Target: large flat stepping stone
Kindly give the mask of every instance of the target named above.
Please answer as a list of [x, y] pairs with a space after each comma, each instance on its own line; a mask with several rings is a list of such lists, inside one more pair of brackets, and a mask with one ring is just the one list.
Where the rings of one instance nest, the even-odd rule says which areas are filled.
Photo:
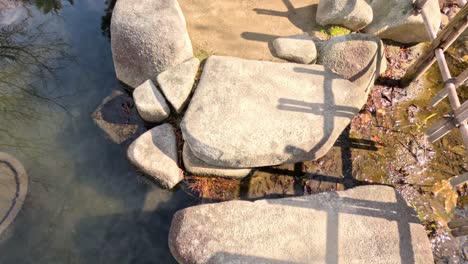
[[191, 42], [186, 27], [186, 22], [177, 0], [118, 0], [113, 10], [111, 25], [111, 45], [113, 58], [117, 79], [134, 88], [141, 84], [148, 79], [156, 81], [156, 76], [160, 73], [193, 57], [193, 52]]
[[18, 160], [6, 153], [0, 152], [0, 234], [6, 230], [13, 221], [24, 204], [28, 189], [28, 177], [22, 164]]
[[177, 164], [178, 159], [177, 154], [177, 149], [176, 136], [173, 127], [169, 124], [165, 124], [156, 127], [146, 132], [136, 139], [129, 147], [127, 151], [128, 159], [140, 170], [160, 183], [164, 187], [170, 189], [174, 187], [178, 183], [183, 180], [183, 174]]
[[414, 211], [393, 188], [384, 186], [362, 186], [347, 191], [322, 193], [316, 195], [251, 202], [247, 201], [235, 201], [195, 206], [177, 212], [174, 216], [169, 235], [169, 247], [176, 260], [182, 264], [220, 263], [224, 264], [235, 263], [398, 263], [434, 263], [430, 242]]
[[291, 163], [319, 158], [328, 152], [342, 131], [361, 108], [367, 99], [366, 93], [352, 83], [322, 66], [247, 60], [233, 57], [211, 56], [207, 61], [197, 89], [181, 124], [184, 139], [198, 158], [210, 164], [222, 167], [246, 168]]
[[182, 158], [183, 156], [183, 162], [186, 170], [191, 173], [198, 176], [208, 176], [206, 177], [215, 176], [227, 178], [232, 178], [241, 179], [245, 177], [251, 173], [251, 169], [237, 169], [217, 167], [206, 163], [195, 156], [187, 144], [184, 144], [183, 149]]

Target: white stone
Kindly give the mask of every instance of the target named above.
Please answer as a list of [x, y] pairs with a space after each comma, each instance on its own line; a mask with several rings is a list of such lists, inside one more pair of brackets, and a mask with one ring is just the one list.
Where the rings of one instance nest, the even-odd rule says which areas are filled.
[[144, 121], [157, 123], [162, 121], [166, 119], [170, 114], [170, 109], [165, 100], [164, 97], [153, 83], [151, 80], [147, 80], [133, 91], [133, 96], [138, 112]]
[[365, 27], [372, 22], [373, 18], [373, 11], [369, 4], [364, 0], [320, 0], [318, 6], [316, 15], [316, 19], [317, 23], [324, 26], [327, 25], [339, 25], [355, 31], [359, 30]]
[[177, 0], [118, 0], [113, 11], [111, 23], [111, 45], [115, 70], [118, 79], [128, 85], [134, 88], [148, 79], [155, 81], [158, 74], [193, 57], [193, 52], [191, 42], [186, 27], [186, 21]]
[[183, 180], [183, 174], [177, 164], [178, 159], [177, 154], [177, 145], [176, 138], [173, 127], [169, 124], [165, 124], [156, 127], [146, 132], [136, 139], [128, 148], [127, 155], [130, 161], [140, 170], [158, 181], [164, 188], [173, 188], [178, 183]]
[[157, 81], [159, 86], [167, 99], [178, 113], [179, 113], [183, 110], [191, 91], [194, 84], [195, 78], [197, 74], [200, 62], [197, 58], [193, 58], [180, 64], [161, 73], [157, 77]]
[[273, 44], [274, 52], [277, 57], [290, 61], [305, 64], [309, 64], [315, 61], [317, 57], [317, 52], [315, 44], [311, 37], [306, 34], [301, 34], [284, 37], [280, 37], [275, 39], [272, 44]]

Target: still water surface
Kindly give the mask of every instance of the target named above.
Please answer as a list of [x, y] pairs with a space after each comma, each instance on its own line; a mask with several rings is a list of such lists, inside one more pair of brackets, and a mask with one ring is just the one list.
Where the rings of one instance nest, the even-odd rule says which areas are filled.
[[109, 3], [103, 0], [80, 0], [72, 4], [55, 0], [15, 6], [9, 1], [0, 1], [11, 5], [3, 5], [2, 29], [14, 22], [27, 23], [13, 39], [19, 43], [29, 43], [22, 48], [29, 48], [38, 53], [39, 59], [47, 61], [48, 69], [41, 69], [26, 59], [1, 58], [0, 95], [0, 150], [14, 155], [24, 163], [30, 177], [30, 190], [23, 208], [10, 228], [0, 236], [0, 263], [175, 263], [167, 247], [167, 235], [173, 213], [196, 202], [181, 190], [168, 191], [139, 180], [138, 174], [126, 159], [125, 147], [112, 143], [93, 122], [90, 116], [104, 98], [119, 86], [114, 73], [109, 39], [104, 31], [108, 28], [106, 13]]

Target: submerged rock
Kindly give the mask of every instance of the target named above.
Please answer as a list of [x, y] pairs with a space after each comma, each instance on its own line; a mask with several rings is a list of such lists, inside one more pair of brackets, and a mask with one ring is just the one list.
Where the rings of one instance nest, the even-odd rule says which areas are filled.
[[187, 144], [184, 144], [183, 151], [183, 160], [185, 168], [187, 171], [195, 175], [202, 176], [215, 176], [229, 178], [243, 178], [247, 176], [251, 171], [251, 169], [234, 169], [217, 167], [206, 163], [195, 156], [192, 152]]
[[194, 84], [195, 78], [199, 68], [200, 62], [197, 58], [193, 58], [180, 64], [161, 73], [157, 77], [157, 81], [159, 86], [167, 99], [179, 114], [183, 109], [186, 104], [191, 91]]
[[0, 234], [2, 234], [10, 225], [16, 217], [23, 205], [28, 191], [28, 176], [25, 169], [21, 163], [15, 158], [6, 153], [0, 152], [0, 184], [1, 188], [0, 197]]
[[164, 98], [164, 97], [151, 80], [147, 80], [142, 84], [137, 87], [133, 92], [133, 96], [138, 112], [142, 118], [144, 120], [148, 122], [160, 122], [167, 118], [170, 114], [170, 110]]
[[152, 0], [118, 0], [113, 11], [111, 23], [111, 45], [115, 69], [118, 79], [123, 82], [132, 87], [136, 87], [148, 79], [155, 81], [156, 76], [160, 73], [193, 57], [193, 52], [191, 42], [186, 27], [186, 22], [177, 0], [160, 0], [156, 1]]
[[135, 166], [148, 175], [159, 181], [162, 186], [169, 189], [174, 187], [178, 183], [183, 180], [183, 174], [176, 163], [178, 159], [177, 154], [176, 137], [173, 128], [170, 124], [165, 124], [156, 127], [143, 134], [132, 143], [129, 147], [127, 153], [128, 158]]
[[384, 186], [362, 186], [347, 191], [322, 193], [315, 195], [271, 200], [247, 201], [235, 201], [195, 206], [177, 212], [173, 218], [169, 236], [169, 249], [179, 263], [304, 263], [433, 263], [431, 245], [424, 228], [419, 222], [415, 212], [393, 188]]
[[[374, 34], [383, 39], [388, 39], [403, 43], [412, 43], [430, 41], [429, 35], [426, 29], [422, 16], [423, 15], [413, 15], [413, 1], [391, 0], [373, 0], [368, 2], [371, 6], [374, 14], [374, 20], [363, 30], [367, 33]], [[423, 9], [425, 10], [431, 27], [438, 31], [441, 21], [441, 13], [440, 13], [438, 0], [428, 0]]]
[[280, 37], [274, 40], [272, 44], [273, 44], [275, 55], [280, 58], [290, 61], [304, 64], [308, 64], [314, 62], [317, 56], [317, 52], [315, 44], [311, 37], [306, 34], [301, 34], [284, 37]]
[[365, 27], [372, 22], [373, 18], [373, 11], [370, 5], [364, 0], [320, 0], [318, 6], [316, 15], [316, 19], [317, 23], [324, 26], [327, 25], [340, 25], [352, 30], [355, 31], [359, 30]]
[[384, 54], [384, 47], [382, 41], [375, 36], [367, 34], [350, 34], [332, 38], [323, 45], [320, 51], [320, 56], [317, 63], [323, 65], [341, 75], [363, 89], [365, 91], [369, 91], [380, 74], [386, 71], [386, 60]]
[[128, 143], [146, 131], [144, 124], [138, 113], [133, 100], [126, 92], [119, 90], [114, 90], [110, 96], [106, 97], [92, 115], [92, 118], [99, 128], [101, 128], [110, 140], [118, 144], [124, 144]]
[[324, 155], [332, 146], [342, 131], [367, 100], [366, 93], [350, 82], [322, 66], [247, 60], [231, 57], [211, 56], [207, 60], [197, 89], [181, 124], [183, 136], [195, 156], [207, 163], [220, 167], [247, 168], [299, 162], [318, 158]]

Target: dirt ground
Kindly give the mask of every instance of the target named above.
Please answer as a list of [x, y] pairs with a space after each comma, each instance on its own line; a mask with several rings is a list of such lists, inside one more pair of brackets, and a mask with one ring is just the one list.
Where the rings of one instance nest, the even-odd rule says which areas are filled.
[[179, 3], [184, 13], [192, 43], [197, 57], [202, 58], [213, 54], [234, 56], [251, 59], [264, 60], [280, 60], [273, 57], [270, 49], [271, 41], [277, 37], [310, 32], [319, 28], [315, 21], [315, 15], [317, 8], [318, 0], [180, 0]]

